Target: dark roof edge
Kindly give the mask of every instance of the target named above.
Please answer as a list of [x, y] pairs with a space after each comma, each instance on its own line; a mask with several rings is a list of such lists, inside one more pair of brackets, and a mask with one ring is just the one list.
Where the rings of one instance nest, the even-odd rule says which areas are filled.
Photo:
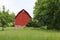
[[28, 14], [30, 18], [32, 18], [28, 12], [24, 9], [22, 9], [22, 10], [18, 12], [19, 13], [15, 16], [15, 20], [17, 16], [23, 11], [24, 11]]

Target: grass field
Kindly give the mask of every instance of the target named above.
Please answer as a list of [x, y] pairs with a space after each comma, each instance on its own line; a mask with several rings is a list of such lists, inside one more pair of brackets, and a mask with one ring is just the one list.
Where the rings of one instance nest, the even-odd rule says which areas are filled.
[[9, 28], [5, 28], [5, 31], [1, 31], [1, 27], [0, 30], [0, 40], [60, 40], [60, 32], [54, 31], [50, 31], [42, 30], [31, 28], [18, 29], [16, 29], [11, 27]]

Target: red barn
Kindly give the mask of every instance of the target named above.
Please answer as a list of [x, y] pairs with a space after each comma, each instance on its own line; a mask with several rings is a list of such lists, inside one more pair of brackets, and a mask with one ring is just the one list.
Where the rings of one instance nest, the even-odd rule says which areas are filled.
[[15, 18], [15, 27], [25, 27], [28, 23], [31, 18], [31, 17], [27, 11], [23, 9], [23, 10], [20, 11]]

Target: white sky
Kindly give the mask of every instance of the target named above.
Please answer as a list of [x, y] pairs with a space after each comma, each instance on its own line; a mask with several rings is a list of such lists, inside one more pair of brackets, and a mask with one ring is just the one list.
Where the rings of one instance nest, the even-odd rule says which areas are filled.
[[35, 4], [36, 0], [0, 0], [0, 10], [2, 10], [2, 6], [5, 5], [6, 11], [8, 8], [10, 12], [14, 12], [16, 14], [23, 9], [25, 9], [33, 18], [33, 8]]

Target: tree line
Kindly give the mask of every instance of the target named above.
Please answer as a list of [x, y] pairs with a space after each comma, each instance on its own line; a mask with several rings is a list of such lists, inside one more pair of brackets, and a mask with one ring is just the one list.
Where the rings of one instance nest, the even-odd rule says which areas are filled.
[[55, 29], [60, 30], [60, 0], [37, 0], [35, 4], [34, 11], [33, 13], [34, 15], [33, 21], [32, 19], [29, 24], [27, 26], [35, 27], [47, 29]]
[[6, 12], [5, 7], [6, 6], [2, 6], [2, 9], [4, 10], [0, 11], [0, 27], [13, 27], [14, 25], [14, 20], [15, 16], [14, 12], [10, 13], [9, 12], [9, 8]]

